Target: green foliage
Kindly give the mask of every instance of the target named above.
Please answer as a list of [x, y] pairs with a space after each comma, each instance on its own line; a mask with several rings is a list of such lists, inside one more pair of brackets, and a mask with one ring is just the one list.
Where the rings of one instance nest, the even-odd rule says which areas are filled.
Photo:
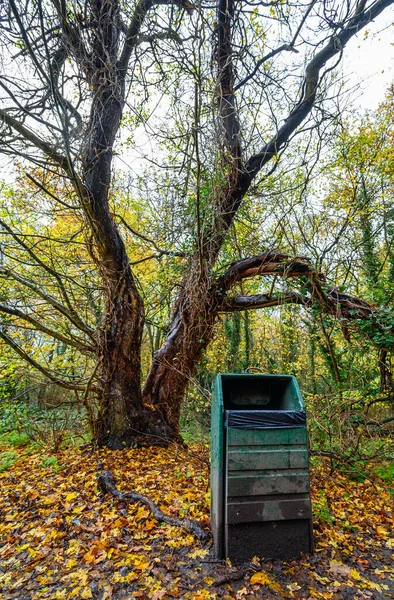
[[31, 439], [27, 433], [19, 433], [15, 431], [13, 432], [12, 432], [7, 436], [7, 440], [10, 445], [17, 447], [23, 447], [28, 445], [31, 441]]
[[19, 458], [18, 454], [13, 451], [5, 451], [0, 454], [0, 473], [1, 473], [11, 468]]
[[78, 444], [85, 441], [90, 437], [84, 409], [73, 404], [64, 403], [52, 408], [33, 401], [27, 402], [21, 399], [16, 401], [5, 400], [1, 403], [0, 434], [5, 443], [17, 447], [22, 447], [31, 444], [39, 444], [48, 446], [57, 451], [61, 445]]
[[318, 495], [315, 498], [312, 506], [314, 519], [319, 522], [326, 524], [332, 525], [334, 523], [334, 519], [331, 514], [326, 495], [324, 490], [320, 490]]
[[55, 472], [59, 471], [61, 467], [59, 464], [58, 459], [56, 456], [44, 456], [42, 460], [42, 466], [45, 467], [52, 467]]
[[394, 462], [389, 462], [391, 463], [386, 463], [379, 465], [376, 469], [376, 474], [386, 483], [392, 488], [394, 487]]

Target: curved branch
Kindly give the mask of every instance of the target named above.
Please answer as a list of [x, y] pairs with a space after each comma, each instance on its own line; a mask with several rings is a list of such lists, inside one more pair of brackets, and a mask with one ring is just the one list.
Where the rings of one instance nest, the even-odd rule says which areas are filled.
[[75, 384], [70, 382], [64, 381], [60, 379], [54, 375], [46, 368], [40, 364], [30, 356], [7, 334], [0, 327], [0, 338], [16, 352], [21, 358], [32, 366], [44, 375], [54, 383], [66, 389], [81, 391], [86, 391], [86, 385], [79, 384]]
[[[104, 494], [109, 493], [114, 497], [122, 501], [127, 501], [131, 503], [138, 502], [148, 506], [154, 517], [159, 522], [164, 522], [172, 526], [179, 527], [194, 535], [199, 541], [207, 541], [209, 535], [207, 531], [203, 529], [202, 524], [189, 518], [181, 519], [165, 515], [153, 501], [146, 497], [136, 493], [130, 492], [120, 492], [117, 488], [113, 474], [106, 469], [102, 469], [97, 476], [98, 487]], [[97, 468], [102, 468], [101, 462]]]
[[327, 43], [312, 59], [306, 67], [304, 80], [302, 97], [275, 136], [256, 154], [250, 157], [246, 165], [246, 169], [251, 182], [265, 164], [272, 159], [288, 140], [291, 135], [299, 126], [310, 112], [313, 107], [319, 83], [320, 72], [327, 62], [336, 55], [341, 53], [348, 42], [361, 29], [373, 20], [388, 7], [393, 4], [394, 0], [378, 0], [368, 8], [360, 11], [360, 6], [358, 6], [354, 15], [338, 34], [333, 34]]
[[[268, 251], [260, 255], [247, 258], [233, 263], [216, 281], [218, 312], [231, 312], [243, 310], [263, 308], [292, 303], [310, 307], [317, 302], [325, 313], [338, 319], [346, 340], [350, 341], [349, 333], [346, 326], [346, 321], [363, 321], [370, 320], [374, 321], [372, 328], [387, 333], [385, 325], [378, 322], [379, 309], [358, 297], [342, 292], [337, 287], [328, 287], [326, 279], [324, 275], [311, 267], [307, 258], [303, 257], [292, 257], [286, 254], [273, 251]], [[304, 277], [307, 290], [306, 296], [295, 291], [272, 294], [272, 289], [269, 294], [260, 294], [248, 296], [238, 296], [228, 299], [225, 294], [234, 285], [242, 279], [268, 275], [279, 275], [283, 278], [295, 278]]]
[[247, 296], [238, 296], [225, 300], [220, 308], [220, 312], [235, 312], [239, 311], [272, 307], [277, 306], [281, 306], [285, 304], [298, 304], [306, 306], [310, 306], [311, 300], [296, 292], [287, 292], [274, 295], [264, 294], [258, 294]]
[[95, 348], [83, 342], [69, 338], [51, 329], [33, 317], [16, 308], [10, 307], [0, 302], [0, 312], [17, 317], [31, 324], [36, 329], [65, 344], [76, 348], [82, 352], [95, 352]]
[[186, 11], [190, 14], [194, 11], [195, 7], [189, 0], [140, 0], [137, 5], [127, 28], [126, 37], [121, 55], [118, 61], [117, 66], [121, 73], [125, 74], [128, 66], [131, 55], [134, 49], [139, 43], [139, 35], [141, 27], [147, 14], [152, 7], [156, 5], [168, 5], [173, 4], [186, 9]]
[[267, 252], [232, 263], [228, 269], [219, 277], [217, 281], [219, 290], [223, 293], [240, 280], [257, 276], [271, 275], [280, 274], [284, 276], [298, 277], [310, 272], [311, 268], [309, 264], [309, 259], [302, 257], [291, 257], [287, 254], [274, 251], [267, 251]]
[[75, 320], [75, 311], [72, 312], [55, 298], [49, 294], [47, 294], [40, 288], [35, 285], [30, 281], [18, 275], [11, 270], [0, 266], [0, 275], [11, 277], [17, 282], [33, 291], [36, 294], [51, 305], [71, 322], [80, 330], [89, 335], [92, 340], [95, 340], [94, 334], [94, 330], [86, 325], [79, 317]]

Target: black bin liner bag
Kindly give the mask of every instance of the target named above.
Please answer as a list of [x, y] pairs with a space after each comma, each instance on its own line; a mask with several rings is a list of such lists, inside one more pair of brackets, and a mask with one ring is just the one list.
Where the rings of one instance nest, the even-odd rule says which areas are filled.
[[226, 410], [224, 426], [225, 428], [250, 430], [271, 428], [287, 428], [304, 427], [306, 424], [306, 415], [305, 411], [263, 410]]

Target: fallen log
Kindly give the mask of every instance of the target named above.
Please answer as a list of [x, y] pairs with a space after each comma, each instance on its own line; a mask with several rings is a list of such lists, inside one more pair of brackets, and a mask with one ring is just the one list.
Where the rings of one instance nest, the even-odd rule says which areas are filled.
[[157, 521], [166, 523], [173, 526], [182, 528], [196, 537], [200, 541], [205, 542], [210, 537], [209, 533], [205, 530], [199, 522], [186, 518], [182, 519], [170, 517], [166, 515], [147, 497], [131, 492], [122, 492], [117, 489], [113, 474], [108, 470], [102, 469], [97, 476], [98, 487], [103, 494], [110, 494], [114, 497], [122, 501], [133, 502], [139, 502], [149, 507], [154, 517]]

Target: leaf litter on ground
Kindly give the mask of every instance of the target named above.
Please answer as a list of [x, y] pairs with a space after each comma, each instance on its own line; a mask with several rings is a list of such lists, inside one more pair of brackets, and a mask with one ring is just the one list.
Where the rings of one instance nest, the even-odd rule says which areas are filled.
[[148, 507], [138, 502], [129, 504], [99, 493], [96, 480], [96, 464], [101, 463], [114, 475], [119, 490], [140, 494], [149, 498], [168, 516], [194, 519], [209, 529], [209, 450], [203, 443], [186, 448], [179, 447], [130, 449], [115, 451], [70, 448], [60, 452], [51, 461], [43, 456], [43, 451], [3, 448], [2, 451], [16, 454], [11, 465], [0, 474], [0, 597], [12, 600], [61, 599], [168, 600], [181, 597], [186, 600], [231, 599], [345, 599], [394, 598], [394, 524], [393, 497], [383, 484], [375, 481], [355, 482], [340, 473], [331, 474], [325, 461], [311, 470], [314, 517], [315, 554], [292, 561], [267, 560], [258, 556], [246, 565], [232, 565], [230, 560], [217, 562], [212, 555], [211, 544], [199, 542], [193, 535], [179, 528], [156, 521]]

